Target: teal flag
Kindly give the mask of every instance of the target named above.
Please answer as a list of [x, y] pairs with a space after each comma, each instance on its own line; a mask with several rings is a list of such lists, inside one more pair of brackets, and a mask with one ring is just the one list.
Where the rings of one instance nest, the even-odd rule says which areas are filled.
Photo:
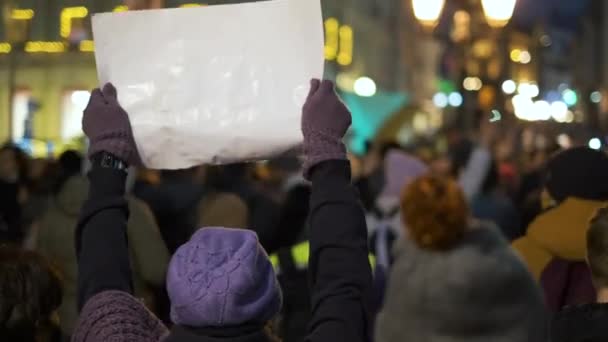
[[352, 152], [356, 154], [363, 154], [365, 151], [365, 142], [371, 140], [386, 121], [397, 111], [407, 104], [408, 98], [406, 94], [394, 92], [388, 92], [378, 91], [373, 97], [362, 97], [352, 93], [342, 93], [341, 95], [344, 101], [352, 113], [352, 138], [349, 143], [349, 147]]

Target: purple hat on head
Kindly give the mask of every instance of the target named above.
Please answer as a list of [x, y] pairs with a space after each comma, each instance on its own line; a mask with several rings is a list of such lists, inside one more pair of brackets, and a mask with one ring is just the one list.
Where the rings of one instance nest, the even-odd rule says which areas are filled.
[[396, 150], [392, 150], [387, 153], [384, 161], [385, 175], [385, 185], [380, 197], [392, 197], [399, 198], [404, 188], [417, 178], [427, 173], [428, 169], [427, 165], [419, 159], [404, 152]]
[[265, 251], [259, 243], [255, 233], [248, 230], [221, 228], [204, 228], [198, 230], [191, 239], [177, 250], [170, 263], [167, 276], [167, 288], [171, 303], [171, 319], [175, 324], [196, 327], [209, 327], [232, 326], [248, 323], [265, 323], [279, 313], [282, 303], [281, 291], [273, 268]]

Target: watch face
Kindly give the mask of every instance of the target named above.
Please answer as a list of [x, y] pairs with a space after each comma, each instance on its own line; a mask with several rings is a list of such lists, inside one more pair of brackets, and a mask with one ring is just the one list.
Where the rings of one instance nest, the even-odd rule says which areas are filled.
[[106, 152], [105, 152], [101, 154], [99, 161], [99, 165], [103, 168], [108, 168], [126, 171], [128, 167], [127, 166], [124, 162], [119, 159], [111, 154]]
[[107, 154], [103, 154], [101, 160], [101, 166], [105, 168], [110, 168], [114, 167], [114, 161], [111, 155]]

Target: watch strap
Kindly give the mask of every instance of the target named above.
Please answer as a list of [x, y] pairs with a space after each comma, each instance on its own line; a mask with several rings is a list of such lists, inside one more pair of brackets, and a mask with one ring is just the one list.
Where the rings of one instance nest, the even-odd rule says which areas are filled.
[[128, 165], [123, 161], [119, 158], [108, 152], [103, 151], [94, 155], [91, 159], [93, 166], [104, 168], [111, 169], [119, 170], [124, 172], [128, 172]]

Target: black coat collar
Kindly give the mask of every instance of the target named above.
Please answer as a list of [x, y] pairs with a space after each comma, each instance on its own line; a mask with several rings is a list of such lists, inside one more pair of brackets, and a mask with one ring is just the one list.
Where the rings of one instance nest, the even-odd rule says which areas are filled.
[[263, 328], [258, 325], [246, 325], [235, 327], [218, 327], [196, 328], [175, 325], [171, 330], [170, 335], [162, 342], [271, 342]]

